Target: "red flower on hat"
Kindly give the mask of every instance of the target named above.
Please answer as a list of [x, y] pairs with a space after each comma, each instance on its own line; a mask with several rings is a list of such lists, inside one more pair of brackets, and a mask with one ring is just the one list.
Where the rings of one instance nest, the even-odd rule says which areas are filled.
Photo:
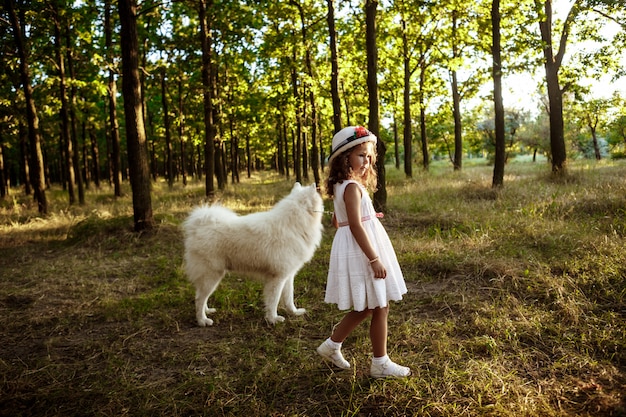
[[370, 134], [370, 132], [368, 130], [361, 126], [357, 126], [356, 128], [355, 126], [355, 131], [354, 135], [355, 139], [357, 139], [371, 135]]

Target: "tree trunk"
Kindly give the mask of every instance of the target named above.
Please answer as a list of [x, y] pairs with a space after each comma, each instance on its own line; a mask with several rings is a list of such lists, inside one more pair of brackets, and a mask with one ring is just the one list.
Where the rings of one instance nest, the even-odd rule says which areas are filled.
[[587, 126], [589, 127], [592, 137], [592, 141], [594, 149], [595, 159], [600, 161], [602, 158], [598, 141], [597, 137], [597, 133], [596, 131], [598, 123], [598, 117], [596, 114], [593, 120], [591, 114], [587, 114]]
[[92, 173], [93, 180], [97, 189], [101, 188], [100, 187], [100, 163], [99, 148], [97, 138], [94, 132], [93, 125], [89, 125], [89, 133], [91, 148], [92, 166], [93, 164]]
[[24, 184], [24, 192], [27, 196], [32, 194], [32, 185], [30, 173], [30, 160], [28, 148], [28, 143], [29, 139], [28, 134], [28, 130], [21, 119], [18, 123], [18, 130], [20, 149], [20, 175], [22, 180]]
[[121, 38], [125, 41], [121, 43], [122, 57], [122, 91], [123, 91], [130, 178], [133, 197], [133, 204], [135, 231], [149, 230], [154, 227], [154, 221], [151, 203], [151, 190], [150, 173], [145, 129], [142, 111], [142, 98], [139, 71], [139, 63], [138, 56], [139, 52], [136, 22], [136, 5], [135, 0], [119, 0], [119, 10], [121, 29]]
[[558, 68], [552, 63], [546, 63], [546, 76], [549, 104], [550, 136], [550, 143], [552, 167], [553, 173], [558, 174], [564, 173], [566, 166], [566, 152], [564, 134], [563, 107], [562, 100], [562, 92], [560, 88], [558, 74]]
[[61, 128], [61, 143], [63, 151], [65, 166], [67, 188], [70, 206], [76, 203], [75, 191], [75, 175], [73, 142], [70, 137], [69, 116], [68, 112], [67, 93], [65, 67], [61, 43], [61, 34], [58, 9], [54, 8], [53, 13], [54, 30], [55, 38], [54, 43], [58, 70], [61, 106], [60, 110]]
[[215, 192], [214, 184], [215, 168], [215, 129], [213, 121], [213, 109], [212, 86], [211, 82], [212, 74], [212, 43], [211, 24], [212, 19], [206, 15], [211, 11], [213, 4], [213, 0], [200, 0], [199, 5], [200, 34], [201, 38], [202, 56], [202, 74], [204, 111], [205, 133], [205, 142], [204, 146], [205, 154], [205, 183], [206, 196], [213, 197]]
[[[463, 143], [462, 140], [462, 126], [460, 106], [460, 96], [458, 87], [457, 74], [456, 70], [451, 70], [452, 82], [453, 109], [454, 125], [454, 153], [453, 166], [455, 171], [462, 169]], [[455, 9], [452, 13], [453, 24], [452, 27], [452, 37], [453, 59], [457, 59], [458, 55], [456, 40], [457, 20], [457, 13]]]
[[282, 136], [284, 140], [284, 152], [285, 172], [286, 176], [289, 180], [290, 175], [289, 162], [289, 142], [286, 123], [284, 113], [281, 113], [281, 118]]
[[420, 111], [420, 134], [422, 153], [422, 163], [424, 171], [428, 171], [430, 159], [428, 147], [428, 142], [426, 124], [426, 115], [424, 99], [424, 92], [426, 81], [426, 63], [424, 58], [422, 58], [420, 64], [420, 77], [419, 86], [420, 90], [418, 96]]
[[[543, 4], [544, 14], [543, 13], [544, 20], [540, 20], [539, 25], [544, 48], [543, 49], [549, 105], [550, 135], [551, 158], [552, 164], [552, 172], [557, 175], [564, 174], [566, 170], [566, 153], [564, 133], [562, 94], [558, 75], [564, 54], [571, 23], [577, 14], [577, 3], [575, 2], [566, 19], [560, 41], [560, 45], [556, 56], [554, 53], [552, 43], [552, 0], [545, 0]], [[536, 0], [536, 5], [541, 6], [541, 0]]]
[[185, 121], [184, 112], [183, 97], [182, 74], [178, 81], [179, 113], [179, 121], [178, 132], [180, 143], [180, 168], [182, 179], [183, 186], [187, 186], [187, 168], [185, 140], [184, 136], [185, 134]]
[[492, 22], [492, 54], [493, 66], [492, 70], [494, 86], [494, 101], [495, 123], [495, 160], [492, 187], [502, 187], [503, 185], [505, 158], [505, 130], [504, 111], [502, 95], [502, 76], [501, 53], [500, 14], [500, 0], [492, 0], [491, 16]]
[[[75, 178], [78, 191], [79, 200], [79, 204], [84, 205], [85, 203], [85, 189], [82, 172], [77, 130], [76, 104], [76, 83], [71, 81], [69, 92], [69, 112], [70, 130], [73, 152], [73, 165], [75, 168]], [[76, 78], [74, 68], [74, 63], [71, 45], [71, 34], [69, 26], [68, 24], [66, 27], [66, 53], [70, 80], [74, 81]]]
[[333, 111], [333, 122], [334, 130], [333, 135], [342, 129], [341, 116], [341, 105], [339, 93], [338, 82], [339, 72], [337, 50], [337, 35], [335, 27], [334, 6], [334, 0], [327, 0], [328, 7], [327, 22], [328, 20], [331, 60], [331, 92]]
[[87, 124], [84, 120], [81, 123], [81, 131], [82, 145], [81, 150], [82, 156], [81, 177], [83, 178], [84, 184], [85, 189], [89, 189], [91, 180], [91, 162], [89, 158], [88, 148], [87, 131]]
[[[398, 170], [400, 169], [400, 163], [399, 146], [398, 123], [398, 118], [395, 106], [394, 104], [392, 112], [393, 112], [393, 125], [394, 150], [395, 168]], [[393, 103], [397, 102], [394, 96]]]
[[458, 88], [457, 74], [456, 71], [452, 71], [452, 84], [453, 106], [454, 130], [454, 147], [453, 166], [455, 171], [462, 169], [463, 144], [462, 139], [462, 122], [460, 108], [460, 96]]
[[403, 107], [404, 109], [404, 171], [407, 178], [412, 178], [412, 127], [410, 101], [411, 90], [410, 83], [411, 76], [410, 59], [408, 48], [408, 42], [406, 32], [406, 22], [402, 19], [402, 26], [403, 32], [402, 34], [403, 50], [404, 82]]
[[[252, 158], [250, 142], [250, 136], [251, 135], [247, 134], [245, 139], [246, 149], [246, 162], [247, 178], [251, 178], [252, 166]], [[278, 157], [279, 161], [282, 160], [282, 156], [280, 155], [280, 151], [282, 148], [282, 139], [279, 134], [279, 144]], [[283, 171], [284, 173], [284, 169], [283, 167]]]
[[4, 199], [4, 197], [8, 195], [8, 190], [9, 190], [6, 172], [6, 168], [4, 162], [4, 152], [5, 148], [3, 144], [4, 142], [2, 136], [2, 132], [0, 132], [0, 199]]
[[376, 26], [377, 0], [367, 0], [365, 5], [366, 27], [367, 78], [369, 113], [368, 129], [378, 137], [377, 146], [377, 162], [376, 166], [378, 178], [378, 188], [374, 194], [373, 203], [376, 210], [382, 212], [386, 209], [387, 195], [386, 184], [385, 161], [386, 147], [380, 135], [379, 105], [378, 94], [377, 71], [377, 49], [376, 40], [377, 30]]
[[[276, 134], [276, 144], [277, 148], [276, 159], [276, 169], [280, 175], [285, 175], [284, 158], [283, 141], [281, 125], [279, 116], [276, 119], [276, 124], [275, 128]], [[249, 158], [248, 152], [246, 152], [247, 158]]]
[[110, 0], [105, 0], [104, 26], [107, 60], [109, 67], [108, 87], [109, 107], [109, 125], [111, 146], [110, 153], [110, 169], [111, 179], [113, 184], [115, 197], [121, 197], [121, 182], [122, 178], [121, 169], [121, 148], [120, 141], [119, 124], [117, 116], [117, 86], [115, 78], [115, 70], [113, 64], [113, 50], [111, 20], [111, 5]]
[[296, 108], [296, 132], [291, 134], [296, 136], [292, 140], [292, 149], [294, 153], [293, 157], [294, 165], [294, 173], [296, 178], [296, 182], [302, 183], [302, 161], [301, 157], [302, 153], [302, 143], [301, 139], [302, 131], [302, 109], [298, 86], [298, 81], [296, 65], [297, 51], [295, 43], [292, 48], [292, 61], [291, 76], [293, 95]]
[[350, 111], [350, 107], [349, 103], [348, 96], [349, 95], [345, 94], [345, 90], [343, 85], [343, 81], [342, 80], [341, 86], [344, 99], [344, 104], [346, 113], [347, 121], [347, 126], [351, 126]]
[[[310, 158], [312, 171], [314, 176], [314, 182], [319, 185], [321, 180], [319, 170], [320, 161], [319, 156], [319, 151], [317, 145], [317, 108], [315, 100], [315, 95], [313, 89], [309, 84], [311, 83], [306, 80], [305, 87], [308, 91], [309, 103], [311, 107], [311, 154]], [[307, 27], [305, 23], [305, 10], [300, 4], [292, 0], [291, 4], [298, 8], [301, 21], [301, 33], [303, 45], [305, 52], [305, 64], [309, 80], [314, 79], [310, 49], [307, 37]], [[303, 145], [304, 178], [308, 179], [308, 166], [307, 161], [309, 160], [308, 151], [308, 141], [304, 138]], [[302, 137], [306, 138], [306, 132]], [[332, 9], [332, 3], [329, 7]], [[333, 105], [336, 103], [333, 100]], [[334, 123], [335, 118], [333, 114]], [[335, 114], [335, 108], [333, 110]], [[334, 28], [334, 20], [333, 25]]]
[[37, 202], [39, 214], [47, 214], [48, 208], [45, 190], [45, 169], [39, 129], [39, 121], [33, 97], [30, 76], [30, 72], [25, 43], [23, 37], [21, 25], [15, 10], [13, 0], [5, 0], [5, 2], [10, 19], [19, 59], [19, 66], [20, 76], [24, 91], [28, 129], [28, 134], [30, 149], [30, 165], [31, 183], [34, 190], [34, 197]]
[[220, 135], [221, 130], [220, 125], [221, 121], [220, 117], [221, 115], [220, 106], [216, 105], [219, 94], [218, 86], [220, 86], [218, 68], [216, 63], [217, 59], [212, 59], [211, 72], [211, 97], [214, 99], [212, 107], [213, 113], [212, 119], [213, 123], [213, 131], [215, 151], [218, 152], [216, 160], [215, 172], [217, 176], [218, 186], [220, 190], [224, 189], [227, 183], [227, 169], [228, 165], [227, 160], [227, 155], [225, 151], [225, 145]]
[[166, 176], [169, 189], [173, 188], [174, 177], [173, 160], [173, 153], [171, 137], [169, 111], [166, 84], [166, 72], [165, 67], [163, 67], [161, 77], [161, 87], [162, 101], [164, 120], [166, 155]]

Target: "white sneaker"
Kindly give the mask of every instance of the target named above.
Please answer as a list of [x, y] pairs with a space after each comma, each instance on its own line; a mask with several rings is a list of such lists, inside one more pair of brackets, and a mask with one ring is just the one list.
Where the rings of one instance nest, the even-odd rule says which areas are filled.
[[393, 377], [398, 378], [408, 377], [411, 373], [410, 368], [398, 365], [389, 359], [382, 365], [377, 365], [372, 363], [370, 373], [372, 377], [377, 378]]
[[324, 341], [316, 350], [319, 355], [326, 360], [330, 361], [337, 367], [344, 369], [350, 369], [350, 363], [346, 360], [344, 358], [340, 350], [341, 349], [334, 349], [328, 346], [328, 344]]

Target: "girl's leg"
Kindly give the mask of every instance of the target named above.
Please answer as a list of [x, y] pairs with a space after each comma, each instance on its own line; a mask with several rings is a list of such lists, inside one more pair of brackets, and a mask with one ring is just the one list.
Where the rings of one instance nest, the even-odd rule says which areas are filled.
[[317, 353], [327, 360], [332, 362], [336, 366], [343, 369], [350, 369], [350, 364], [343, 356], [341, 352], [341, 346], [346, 337], [366, 318], [372, 314], [372, 310], [364, 310], [366, 311], [359, 312], [353, 311], [345, 315], [338, 325], [335, 328], [330, 338], [324, 341], [317, 349]]
[[387, 307], [377, 308], [373, 310], [373, 313], [370, 326], [370, 337], [372, 345], [374, 357], [382, 357], [387, 355], [388, 313], [389, 308], [387, 305]]
[[331, 336], [331, 340], [338, 343], [342, 343], [346, 338], [359, 324], [373, 313], [373, 310], [364, 310], [362, 311], [352, 311], [346, 314], [340, 322], [335, 328]]
[[370, 335], [373, 351], [373, 357], [370, 372], [371, 376], [376, 378], [387, 377], [407, 377], [411, 372], [409, 368], [397, 364], [390, 360], [387, 353], [388, 316], [389, 306], [382, 308], [376, 308], [373, 312], [370, 328]]

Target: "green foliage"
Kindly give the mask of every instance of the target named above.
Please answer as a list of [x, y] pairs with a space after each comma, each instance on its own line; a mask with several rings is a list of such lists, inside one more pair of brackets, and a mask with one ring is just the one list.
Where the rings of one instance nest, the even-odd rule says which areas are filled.
[[[251, 163], [266, 167], [276, 166], [279, 136], [291, 140], [297, 122], [296, 109], [305, 109], [303, 131], [311, 137], [314, 121], [318, 126], [316, 142], [327, 153], [332, 135], [328, 35], [325, 3], [306, 0], [283, 3], [224, 0], [215, 2], [209, 13], [217, 90], [214, 98], [219, 140], [229, 161], [231, 145], [244, 160], [249, 146]], [[377, 13], [380, 103], [388, 149], [393, 146], [390, 122], [395, 116], [396, 130], [402, 135], [403, 58], [407, 58], [411, 75], [410, 118], [416, 127], [420, 110], [424, 109], [429, 149], [435, 159], [449, 158], [451, 125], [449, 71], [458, 71], [463, 102], [464, 121], [474, 117], [475, 103], [491, 105], [489, 89], [491, 30], [489, 20], [490, 2], [415, 2], [404, 0], [379, 3]], [[162, 106], [161, 75], [164, 68], [169, 107], [176, 175], [184, 168], [191, 177], [203, 166], [205, 129], [197, 5], [185, 2], [140, 3], [139, 15], [141, 76], [153, 176], [164, 176], [166, 153], [164, 117]], [[108, 179], [111, 129], [107, 111], [109, 70], [119, 73], [119, 45], [116, 10], [113, 6], [113, 40], [111, 50], [106, 50], [103, 26], [103, 2], [59, 2], [63, 56], [72, 57], [74, 76], [68, 78], [68, 85], [76, 89], [75, 126], [83, 171]], [[577, 2], [577, 16], [568, 42], [573, 45], [561, 71], [561, 87], [580, 94], [586, 91], [585, 77], [619, 82], [624, 70], [618, 65], [624, 33], [619, 26], [625, 14], [619, 2], [605, 1]], [[65, 182], [64, 161], [59, 140], [59, 112], [58, 63], [54, 57], [54, 33], [50, 4], [36, 3], [24, 10], [23, 17], [46, 164], [50, 182]], [[338, 41], [340, 93], [344, 123], [367, 125], [368, 111], [363, 4], [353, 2], [336, 2], [336, 24]], [[9, 152], [2, 152], [12, 185], [23, 184], [23, 159], [18, 152], [26, 124], [14, 41], [9, 30], [0, 33], [2, 48], [0, 52], [0, 123], [3, 133], [0, 140]], [[501, 1], [504, 76], [522, 71], [536, 73], [541, 70], [541, 42], [537, 32], [536, 2]], [[465, 151], [472, 154], [484, 153], [476, 131], [464, 126]], [[544, 110], [523, 128], [537, 136], [542, 127]], [[126, 167], [124, 121], [120, 116], [123, 173]], [[314, 93], [318, 119], [313, 121], [307, 93]], [[607, 120], [622, 107], [614, 103], [602, 113]], [[90, 151], [94, 141], [101, 155], [98, 162]], [[546, 142], [545, 131], [539, 137], [531, 138], [534, 144]], [[312, 59], [311, 76], [306, 67], [307, 51]], [[457, 31], [452, 35], [452, 15], [457, 16]], [[617, 156], [623, 154], [622, 144], [611, 151]], [[560, 33], [563, 21], [555, 21], [555, 33]], [[595, 91], [588, 91], [587, 102], [597, 98]], [[602, 136], [615, 133], [607, 124]], [[123, 100], [118, 100], [118, 116], [122, 115]], [[407, 50], [403, 50], [402, 35], [407, 35]], [[296, 5], [305, 11], [302, 23]], [[615, 27], [614, 31], [602, 32], [600, 27]], [[535, 86], [528, 86], [528, 95], [534, 94]], [[421, 141], [415, 126], [413, 137]], [[4, 8], [1, 21], [8, 21]], [[301, 23], [307, 34], [303, 39]]]

